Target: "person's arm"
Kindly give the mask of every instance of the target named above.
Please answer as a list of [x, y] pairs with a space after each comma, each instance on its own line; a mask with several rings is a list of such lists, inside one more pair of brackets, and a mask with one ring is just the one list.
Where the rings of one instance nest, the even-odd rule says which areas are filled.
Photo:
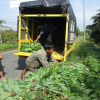
[[49, 62], [59, 62], [55, 59], [53, 59], [55, 58], [51, 55]]
[[50, 62], [55, 62], [56, 61], [52, 55], [51, 54], [49, 61]]
[[51, 67], [49, 64], [45, 55], [40, 55], [38, 58], [41, 63], [43, 66], [44, 67]]
[[42, 33], [40, 33], [37, 38], [34, 42], [35, 44], [37, 42], [40, 37], [41, 37]]
[[4, 59], [3, 58], [3, 57], [0, 53], [0, 60]]

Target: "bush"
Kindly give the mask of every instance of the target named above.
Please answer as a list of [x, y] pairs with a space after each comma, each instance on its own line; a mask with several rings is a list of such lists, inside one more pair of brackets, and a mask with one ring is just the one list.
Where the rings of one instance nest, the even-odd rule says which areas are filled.
[[11, 28], [10, 30], [6, 30], [1, 32], [1, 35], [3, 43], [12, 43], [17, 42], [17, 32], [12, 30]]
[[[97, 98], [100, 98], [100, 89], [99, 91], [100, 85], [100, 44], [94, 44], [94, 42], [90, 41], [93, 39], [89, 38], [87, 39], [86, 37], [85, 46], [84, 45], [84, 41], [82, 41], [78, 44], [80, 45], [76, 47], [75, 51], [71, 54], [70, 61], [72, 61], [72, 60], [76, 62], [80, 62], [82, 63], [90, 70], [91, 76], [89, 80], [91, 85], [89, 86], [88, 87], [92, 89], [92, 93], [93, 93], [96, 100], [100, 100]], [[77, 59], [77, 57], [80, 57], [80, 59]]]

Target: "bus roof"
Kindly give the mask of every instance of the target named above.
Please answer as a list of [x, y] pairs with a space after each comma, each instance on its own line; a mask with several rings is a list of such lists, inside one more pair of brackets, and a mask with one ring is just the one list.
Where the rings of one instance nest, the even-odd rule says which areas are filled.
[[76, 18], [74, 14], [73, 10], [69, 1], [70, 0], [37, 0], [33, 1], [25, 2], [20, 3], [20, 8], [19, 6], [20, 13], [25, 14], [65, 14], [69, 13], [69, 18], [70, 18], [75, 21], [76, 21]]

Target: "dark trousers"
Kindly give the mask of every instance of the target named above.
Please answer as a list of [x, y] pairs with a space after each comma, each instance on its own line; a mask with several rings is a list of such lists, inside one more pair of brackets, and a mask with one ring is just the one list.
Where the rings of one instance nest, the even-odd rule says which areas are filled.
[[3, 71], [1, 60], [0, 61], [0, 71]]
[[52, 42], [53, 38], [54, 40], [54, 41], [57, 47], [59, 47], [60, 43], [59, 45], [59, 39], [58, 34], [56, 29], [55, 31], [51, 32], [47, 38], [47, 41]]

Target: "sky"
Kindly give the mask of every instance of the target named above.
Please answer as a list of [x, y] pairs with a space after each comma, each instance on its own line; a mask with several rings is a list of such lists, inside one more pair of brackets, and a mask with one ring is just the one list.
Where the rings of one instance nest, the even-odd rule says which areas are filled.
[[[19, 9], [18, 7], [10, 9], [10, 6], [9, 1], [15, 1], [13, 0], [0, 0], [0, 18], [1, 20], [5, 20], [6, 22], [7, 23], [2, 25], [7, 26], [8, 26], [12, 28], [12, 29], [16, 31], [17, 29], [17, 17], [19, 14]], [[85, 26], [90, 25], [93, 23], [93, 20], [91, 20], [91, 17], [97, 14], [98, 13], [97, 10], [100, 9], [100, 0], [85, 0], [85, 22]], [[84, 30], [83, 21], [84, 23], [83, 16], [83, 2], [84, 0], [69, 0], [71, 4], [75, 15], [77, 20], [77, 27], [79, 27], [80, 31], [83, 31]]]

